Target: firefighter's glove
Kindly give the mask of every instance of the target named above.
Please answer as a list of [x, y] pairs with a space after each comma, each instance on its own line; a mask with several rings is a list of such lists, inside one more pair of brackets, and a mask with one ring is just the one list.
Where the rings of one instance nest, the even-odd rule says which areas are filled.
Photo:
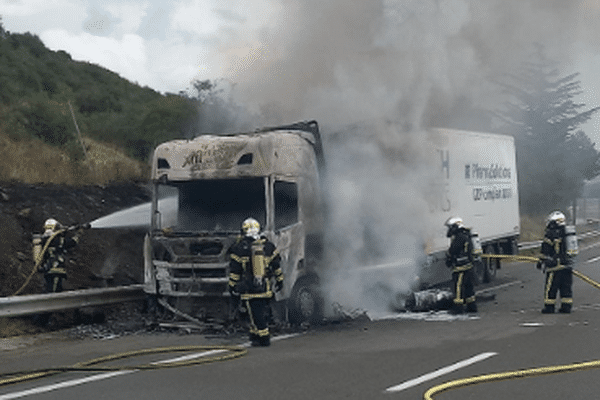
[[249, 285], [249, 283], [245, 281], [241, 281], [235, 285], [235, 290], [238, 294], [241, 293], [249, 293], [251, 288], [251, 282]]
[[281, 281], [276, 281], [275, 284], [275, 292], [280, 292], [283, 288], [284, 283], [282, 279]]
[[558, 259], [552, 258], [550, 258], [544, 261], [544, 266], [547, 268], [552, 268], [558, 265]]
[[451, 268], [452, 266], [452, 261], [451, 257], [447, 256], [445, 259], [445, 263], [446, 267]]
[[[83, 232], [83, 231], [91, 228], [91, 226], [88, 222], [87, 224], [78, 225], [77, 228], [76, 233], [77, 235], [81, 235]], [[75, 239], [78, 240], [78, 239], [79, 238]]]
[[545, 270], [545, 268], [544, 261], [540, 259], [540, 261], [539, 259], [536, 265], [536, 268], [539, 270]]

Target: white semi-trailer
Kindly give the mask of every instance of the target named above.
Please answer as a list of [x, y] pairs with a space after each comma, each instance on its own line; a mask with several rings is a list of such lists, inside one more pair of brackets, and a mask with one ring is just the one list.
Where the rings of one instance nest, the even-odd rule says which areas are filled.
[[[290, 321], [320, 320], [324, 312], [322, 276], [328, 268], [323, 261], [325, 232], [327, 227], [327, 210], [335, 205], [324, 205], [323, 178], [326, 166], [319, 129], [315, 120], [231, 135], [201, 135], [192, 140], [177, 140], [158, 145], [153, 154], [151, 176], [153, 191], [151, 227], [145, 241], [145, 290], [148, 295], [197, 318], [230, 315], [227, 286], [229, 257], [227, 250], [239, 235], [241, 222], [251, 216], [259, 221], [266, 235], [281, 252], [285, 284], [283, 291], [275, 296]], [[422, 217], [426, 226], [423, 242], [424, 255], [417, 290], [450, 280], [450, 273], [442, 259], [448, 243], [442, 223], [450, 216], [459, 215], [478, 232], [485, 253], [515, 254], [520, 229], [514, 141], [510, 136], [443, 129], [431, 129], [426, 132], [426, 152], [430, 153], [435, 196], [429, 205], [429, 214]], [[499, 262], [487, 262], [477, 273], [482, 281], [493, 279]], [[358, 137], [368, 141], [370, 135], [365, 132]], [[403, 266], [387, 265], [391, 269]]]
[[[397, 124], [385, 121], [357, 123], [323, 137], [327, 154], [330, 216], [329, 224], [335, 229], [328, 237], [328, 250], [332, 242], [339, 255], [330, 258], [323, 294], [328, 297], [326, 304], [347, 303], [353, 308], [357, 307], [380, 311], [384, 308], [402, 309], [415, 292], [425, 289], [447, 287], [452, 273], [445, 265], [445, 253], [449, 245], [444, 223], [448, 218], [458, 216], [478, 235], [483, 252], [491, 254], [517, 254], [520, 229], [519, 203], [514, 138], [508, 135], [439, 128], [405, 131]], [[492, 281], [500, 265], [499, 258], [484, 258], [474, 266], [478, 283]]]
[[[429, 132], [435, 144], [440, 175], [438, 182], [440, 192], [439, 201], [431, 205], [432, 215], [426, 220], [430, 222], [426, 251], [430, 259], [431, 266], [429, 274], [423, 273], [422, 280], [434, 283], [448, 275], [448, 271], [438, 267], [448, 246], [448, 239], [441, 225], [451, 216], [460, 216], [468, 226], [478, 233], [484, 253], [497, 254], [517, 254], [520, 229], [519, 203], [514, 138], [508, 135], [494, 134], [445, 129], [434, 129]], [[493, 279], [500, 264], [499, 259], [484, 258], [484, 263], [476, 270], [479, 282], [486, 282]]]

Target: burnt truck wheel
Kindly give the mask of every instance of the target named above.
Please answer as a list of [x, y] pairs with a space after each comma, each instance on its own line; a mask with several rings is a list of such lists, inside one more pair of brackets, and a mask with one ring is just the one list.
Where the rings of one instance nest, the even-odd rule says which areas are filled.
[[300, 324], [304, 322], [308, 322], [313, 325], [321, 323], [323, 318], [323, 300], [320, 294], [316, 279], [300, 279], [294, 286], [290, 297], [288, 301], [289, 322], [293, 324]]
[[[484, 270], [483, 273], [483, 282], [488, 283], [494, 280], [496, 276], [498, 265], [499, 267], [499, 259], [489, 258], [485, 257], [483, 261]], [[494, 246], [490, 245], [487, 245], [484, 252], [488, 254], [495, 254]]]
[[485, 271], [486, 267], [485, 265], [485, 261], [481, 261], [475, 262], [474, 261], [473, 266], [475, 285], [478, 285], [485, 282]]

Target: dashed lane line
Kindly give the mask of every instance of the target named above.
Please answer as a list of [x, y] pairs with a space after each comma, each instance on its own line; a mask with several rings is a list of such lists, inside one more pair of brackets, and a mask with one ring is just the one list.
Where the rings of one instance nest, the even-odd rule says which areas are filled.
[[522, 281], [518, 280], [514, 280], [516, 281], [513, 281], [498, 285], [484, 289], [476, 291], [476, 295], [484, 294], [485, 293], [500, 289], [518, 284], [522, 283]]
[[398, 392], [404, 390], [449, 373], [481, 361], [498, 354], [494, 352], [486, 352], [448, 366], [414, 379], [410, 380], [398, 385], [387, 388], [385, 392], [389, 393]]
[[116, 376], [127, 374], [137, 371], [138, 370], [128, 370], [124, 371], [117, 371], [95, 375], [84, 378], [71, 380], [49, 385], [42, 386], [18, 392], [10, 393], [4, 395], [0, 395], [0, 400], [9, 400], [16, 399], [32, 395], [44, 393], [56, 390], [75, 386], [87, 383], [110, 378]]

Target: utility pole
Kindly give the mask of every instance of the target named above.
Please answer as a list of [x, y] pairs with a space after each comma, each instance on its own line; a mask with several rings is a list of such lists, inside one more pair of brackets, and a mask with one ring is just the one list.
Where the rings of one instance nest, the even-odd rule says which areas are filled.
[[87, 155], [85, 147], [76, 119], [70, 100], [69, 99], [68, 103], [70, 110], [78, 136], [80, 143], [81, 144], [84, 156], [84, 159], [87, 160]]

